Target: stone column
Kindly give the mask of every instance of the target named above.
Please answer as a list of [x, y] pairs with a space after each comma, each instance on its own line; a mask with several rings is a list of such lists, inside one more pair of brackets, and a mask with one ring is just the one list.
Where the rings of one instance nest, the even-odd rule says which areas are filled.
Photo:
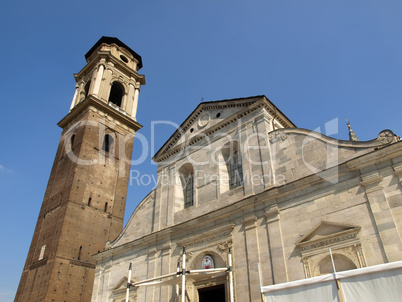
[[107, 103], [108, 101], [108, 100], [112, 84], [113, 77], [113, 73], [114, 65], [110, 62], [108, 62], [106, 66], [106, 69], [103, 74], [104, 74], [104, 79], [105, 77], [104, 83], [101, 87], [99, 93], [98, 92], [98, 96], [100, 99], [104, 99]]
[[285, 258], [284, 247], [282, 237], [282, 232], [280, 224], [280, 215], [279, 210], [276, 206], [269, 209], [265, 214], [267, 226], [268, 240], [270, 255], [269, 261], [271, 262], [272, 280], [273, 284], [283, 283], [288, 281], [286, 262]]
[[104, 65], [102, 64], [100, 64], [97, 71], [95, 81], [93, 88], [92, 94], [96, 96], [98, 96], [100, 89], [102, 79], [104, 70]]
[[125, 90], [122, 97], [120, 108], [121, 110], [126, 111], [126, 108], [128, 103], [129, 95], [128, 95], [129, 93]]
[[70, 108], [70, 112], [74, 107], [76, 104], [76, 99], [78, 94], [78, 90], [79, 86], [77, 85], [75, 86], [76, 88], [71, 104]]
[[79, 84], [79, 89], [78, 87], [79, 95], [78, 100], [76, 101], [76, 105], [77, 104], [85, 99], [85, 90], [84, 83], [82, 80]]
[[131, 80], [129, 84], [128, 85], [128, 93], [127, 100], [128, 100], [125, 107], [123, 109], [128, 113], [131, 115], [133, 107], [134, 98], [135, 88], [135, 81]]
[[138, 103], [140, 88], [136, 85], [138, 87], [135, 87], [134, 96], [133, 105], [131, 115], [132, 118], [136, 120], [136, 116]]
[[386, 197], [383, 190], [382, 183], [382, 176], [376, 171], [371, 173], [367, 173], [361, 176], [362, 180], [361, 184], [366, 188], [366, 194], [374, 220], [375, 225], [381, 241], [382, 246], [384, 249], [385, 262], [393, 262], [401, 259], [402, 245], [400, 237]]

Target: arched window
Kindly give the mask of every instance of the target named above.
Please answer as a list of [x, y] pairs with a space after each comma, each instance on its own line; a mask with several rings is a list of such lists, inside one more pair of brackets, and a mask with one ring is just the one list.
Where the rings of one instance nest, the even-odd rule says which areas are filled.
[[92, 81], [88, 81], [85, 86], [84, 88], [85, 92], [85, 99], [88, 95], [90, 86], [91, 82]]
[[335, 254], [337, 253], [333, 254], [333, 264], [332, 264], [331, 256], [329, 255], [324, 258], [319, 262], [320, 274], [323, 275], [333, 273], [333, 265], [334, 264], [336, 272], [337, 271], [342, 271], [356, 269], [357, 267], [352, 260], [345, 256], [341, 254]]
[[185, 208], [192, 206], [194, 204], [194, 200], [193, 195], [194, 197], [193, 190], [194, 183], [193, 185], [193, 173], [191, 173], [187, 175], [185, 180], [184, 195], [184, 204]]
[[73, 134], [70, 139], [71, 146], [71, 150], [73, 150], [74, 146], [75, 134]]
[[106, 152], [110, 152], [111, 148], [112, 150], [113, 143], [114, 141], [112, 136], [108, 134], [106, 134], [104, 138], [103, 143], [102, 150], [104, 150]]
[[223, 146], [222, 151], [223, 157], [226, 164], [229, 177], [229, 189], [233, 189], [242, 185], [243, 185], [242, 159], [238, 144], [236, 141], [230, 141]]
[[194, 202], [194, 173], [193, 168], [191, 164], [185, 164], [179, 169], [181, 183], [182, 185], [184, 200], [184, 208], [188, 207], [193, 206]]
[[114, 104], [119, 107], [121, 107], [122, 100], [124, 92], [124, 89], [119, 83], [115, 82], [112, 85], [109, 97], [109, 102]]
[[107, 212], [108, 208], [108, 204], [106, 201], [104, 208], [104, 212]]
[[82, 248], [82, 246], [80, 246], [77, 259], [80, 260], [81, 260]]

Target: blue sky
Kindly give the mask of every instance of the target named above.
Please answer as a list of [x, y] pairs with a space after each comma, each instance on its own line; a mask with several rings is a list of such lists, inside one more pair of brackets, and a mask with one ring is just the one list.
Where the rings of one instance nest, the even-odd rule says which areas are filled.
[[[67, 114], [74, 91], [73, 73], [78, 73], [85, 64], [84, 55], [102, 35], [118, 38], [142, 56], [147, 84], [141, 89], [137, 119], [144, 127], [140, 132], [150, 140], [150, 122], [164, 120], [180, 124], [200, 102], [264, 94], [300, 128], [314, 129], [337, 117], [339, 121], [339, 132], [335, 137], [347, 140], [346, 118], [350, 119], [352, 126], [360, 140], [374, 139], [382, 129], [390, 129], [401, 136], [402, 56], [402, 1], [341, 0], [337, 1], [240, 0], [100, 1], [3, 1], [0, 10], [1, 63], [0, 158], [0, 190], [2, 213], [0, 224], [3, 244], [0, 253], [2, 272], [0, 276], [0, 301], [12, 301], [16, 290], [31, 240], [61, 132], [56, 124]], [[129, 186], [126, 220], [153, 186]], [[155, 139], [155, 152], [169, 137], [175, 128], [159, 127]], [[154, 173], [157, 167], [151, 164], [152, 155], [150, 150], [146, 162], [132, 168], [146, 174]], [[139, 156], [143, 150], [138, 140], [134, 147], [134, 157]]]

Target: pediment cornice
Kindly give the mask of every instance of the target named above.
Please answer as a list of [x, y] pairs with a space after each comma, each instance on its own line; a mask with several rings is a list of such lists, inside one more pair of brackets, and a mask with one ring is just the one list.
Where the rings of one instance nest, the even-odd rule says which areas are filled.
[[[295, 125], [284, 115], [264, 96], [258, 96], [249, 98], [201, 103], [174, 133], [155, 155], [152, 159], [156, 162], [161, 162], [181, 152], [186, 148], [193, 145], [202, 140], [213, 135], [217, 132], [232, 125], [239, 120], [248, 116], [259, 109], [264, 108], [279, 122], [286, 127], [295, 127]], [[183, 143], [178, 143], [180, 139], [202, 113], [208, 110], [221, 110], [235, 107], [242, 108], [242, 109], [218, 123], [196, 134]]]

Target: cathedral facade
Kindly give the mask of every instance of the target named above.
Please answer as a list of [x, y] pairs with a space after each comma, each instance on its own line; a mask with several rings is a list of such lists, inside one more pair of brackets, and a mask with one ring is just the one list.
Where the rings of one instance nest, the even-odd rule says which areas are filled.
[[[106, 250], [94, 256], [97, 262], [92, 301], [177, 301], [262, 301], [260, 287], [328, 274], [333, 270], [332, 259], [338, 271], [348, 270], [402, 260], [402, 200], [401, 190], [402, 172], [402, 153], [400, 140], [389, 130], [382, 131], [375, 139], [365, 142], [354, 140], [344, 141], [335, 139], [316, 132], [298, 128], [264, 95], [246, 98], [201, 103], [153, 157], [157, 164], [158, 185], [137, 207], [123, 231], [114, 241], [107, 243]], [[195, 274], [212, 268], [228, 268], [213, 274]], [[185, 292], [181, 282], [185, 273]], [[131, 263], [130, 281], [127, 274]], [[183, 264], [184, 247], [186, 256]]]

